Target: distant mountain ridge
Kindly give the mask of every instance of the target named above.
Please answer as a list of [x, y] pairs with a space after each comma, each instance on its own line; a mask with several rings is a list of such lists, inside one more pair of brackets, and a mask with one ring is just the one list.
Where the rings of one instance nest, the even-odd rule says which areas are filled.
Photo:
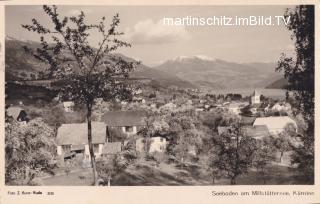
[[276, 63], [235, 63], [203, 56], [194, 56], [190, 57], [182, 56], [167, 61], [157, 66], [152, 67], [155, 69], [166, 72], [176, 76], [186, 81], [188, 81], [200, 87], [221, 89], [238, 88], [263, 88], [276, 80], [281, 78], [283, 74], [275, 72]]
[[[5, 50], [5, 73], [6, 81], [25, 80], [30, 79], [41, 72], [45, 71], [49, 66], [37, 60], [31, 56], [26, 53], [23, 49], [23, 45], [33, 48], [39, 47], [39, 43], [31, 41], [20, 40], [7, 36], [6, 35]], [[156, 83], [160, 86], [166, 87], [171, 86], [175, 86], [185, 88], [196, 88], [196, 86], [190, 82], [183, 80], [176, 76], [162, 71], [153, 69], [141, 63], [138, 68], [131, 73], [131, 76], [134, 77], [146, 78], [150, 79]], [[133, 61], [133, 59], [121, 54], [117, 54], [122, 56], [128, 60]]]
[[288, 84], [288, 80], [284, 78], [280, 78], [282, 79], [279, 79], [266, 86], [266, 88], [271, 89], [284, 89], [286, 88]]

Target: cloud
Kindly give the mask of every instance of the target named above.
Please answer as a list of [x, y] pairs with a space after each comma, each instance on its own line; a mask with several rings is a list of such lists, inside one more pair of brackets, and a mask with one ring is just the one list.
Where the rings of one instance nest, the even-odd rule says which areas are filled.
[[174, 42], [187, 40], [191, 37], [184, 26], [172, 26], [164, 25], [162, 20], [155, 22], [151, 19], [145, 19], [147, 20], [139, 21], [133, 28], [133, 29], [128, 28], [125, 33], [129, 41], [134, 44], [155, 44], [170, 43]]
[[84, 14], [92, 13], [92, 10], [90, 9], [81, 9], [82, 10], [79, 9], [73, 9], [68, 11], [68, 15], [77, 16], [81, 13], [81, 10], [85, 13]]

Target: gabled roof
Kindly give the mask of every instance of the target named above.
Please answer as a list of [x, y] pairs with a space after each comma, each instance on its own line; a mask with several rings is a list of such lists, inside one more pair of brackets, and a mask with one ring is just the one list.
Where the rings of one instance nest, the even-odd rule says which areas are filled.
[[128, 126], [141, 126], [145, 125], [144, 117], [145, 118], [146, 117], [146, 113], [143, 111], [115, 111], [111, 112], [107, 112], [102, 116], [101, 121], [102, 121], [108, 126], [115, 126], [119, 127]]
[[121, 142], [112, 142], [110, 143], [105, 143], [105, 144], [102, 151], [103, 154], [116, 154], [120, 152], [121, 152]]
[[25, 110], [20, 107], [16, 106], [11, 106], [13, 107], [9, 107], [7, 110], [7, 115], [13, 117], [14, 120], [18, 120], [17, 119], [21, 111], [23, 110]]
[[[56, 139], [57, 145], [79, 145], [88, 144], [87, 127], [87, 123], [76, 123], [72, 124], [63, 124], [58, 128], [57, 135]], [[106, 137], [106, 125], [102, 122], [92, 122], [92, 140], [93, 144], [98, 144], [105, 143]]]
[[255, 117], [243, 116], [242, 115], [240, 123], [246, 125], [252, 125], [254, 122], [256, 118]]
[[269, 131], [272, 130], [283, 130], [287, 124], [292, 124], [297, 128], [296, 122], [294, 120], [287, 116], [279, 116], [275, 117], [273, 116], [271, 117], [264, 117], [256, 118], [255, 122], [254, 122], [253, 126], [257, 126], [264, 125], [268, 127]]
[[265, 125], [258, 125], [253, 127], [251, 126], [246, 126], [242, 127], [243, 134], [250, 137], [257, 138], [261, 138], [265, 136], [268, 136], [269, 135], [269, 131], [267, 126]]

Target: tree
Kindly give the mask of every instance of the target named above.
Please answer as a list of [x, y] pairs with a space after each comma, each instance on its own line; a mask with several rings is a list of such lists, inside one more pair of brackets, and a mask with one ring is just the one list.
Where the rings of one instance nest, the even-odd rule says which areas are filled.
[[280, 153], [279, 161], [281, 164], [282, 160], [282, 159], [284, 152], [291, 150], [290, 140], [286, 134], [279, 134], [279, 135], [276, 139], [275, 137], [274, 145], [276, 148]]
[[187, 156], [195, 150], [199, 149], [202, 143], [202, 139], [203, 133], [200, 127], [200, 124], [196, 117], [193, 113], [184, 112], [180, 112], [172, 115], [168, 117], [168, 122], [169, 128], [168, 133], [168, 137], [170, 141], [167, 149], [168, 153], [174, 155], [182, 164], [187, 157]]
[[[87, 112], [86, 116], [88, 127], [88, 140], [94, 183], [97, 184], [97, 179], [96, 166], [92, 142], [91, 118], [92, 112], [92, 108], [97, 98], [102, 98], [107, 101], [119, 101], [132, 98], [131, 86], [126, 82], [130, 72], [136, 67], [137, 62], [123, 59], [120, 55], [113, 54], [119, 47], [129, 47], [131, 45], [118, 39], [124, 33], [116, 31], [120, 21], [118, 13], [114, 16], [109, 28], [106, 27], [105, 17], [102, 17], [98, 24], [86, 24], [85, 19], [85, 15], [82, 11], [78, 16], [65, 17], [60, 20], [56, 5], [51, 7], [44, 5], [43, 8], [45, 12], [51, 20], [54, 28], [47, 28], [40, 24], [37, 19], [32, 19], [32, 25], [22, 25], [26, 30], [39, 33], [41, 47], [34, 50], [24, 46], [26, 51], [42, 62], [49, 64], [49, 68], [46, 73], [47, 78], [60, 80], [66, 83], [60, 90], [60, 94], [61, 98], [71, 100], [78, 104], [85, 104]], [[97, 49], [91, 44], [89, 38], [94, 31], [100, 34], [101, 38]]]
[[26, 125], [21, 124], [13, 120], [7, 120], [5, 130], [5, 166], [6, 170], [5, 175], [6, 183], [12, 183], [29, 184], [36, 176], [39, 172], [44, 171], [50, 172], [54, 164], [55, 145], [54, 138], [54, 132], [48, 125], [43, 122], [41, 118], [35, 118]]
[[274, 145], [276, 149], [280, 152], [280, 155], [279, 162], [282, 162], [282, 159], [284, 152], [292, 150], [293, 146], [292, 142], [296, 136], [296, 126], [295, 128], [292, 124], [288, 124], [284, 129], [284, 131], [278, 135], [279, 136], [274, 139]]
[[102, 159], [97, 162], [97, 171], [102, 184], [102, 185], [106, 185], [106, 184], [110, 187], [112, 178], [118, 173], [122, 171], [126, 168], [126, 165], [122, 158], [120, 154], [115, 154], [117, 155], [111, 155]]
[[138, 133], [144, 137], [144, 155], [148, 157], [150, 156], [149, 153], [149, 152], [151, 145], [151, 137], [159, 135], [164, 135], [168, 132], [169, 126], [164, 119], [164, 115], [150, 111], [146, 114], [145, 122], [146, 126], [143, 127]]
[[257, 149], [254, 155], [253, 164], [254, 168], [255, 166], [260, 179], [261, 177], [263, 180], [263, 184], [266, 184], [266, 181], [268, 173], [268, 167], [274, 159], [274, 148], [275, 150], [273, 139], [273, 138], [268, 136], [263, 138], [261, 139], [263, 140], [258, 140], [257, 143]]
[[97, 170], [101, 183], [98, 184], [106, 185], [110, 186], [111, 185], [111, 181], [117, 173], [118, 174], [124, 171], [127, 167], [133, 163], [136, 158], [136, 153], [134, 140], [132, 140], [128, 142], [128, 143], [121, 152], [116, 154], [104, 156], [102, 159], [97, 162]]
[[[278, 63], [277, 71], [284, 71], [284, 76], [288, 81], [287, 92], [289, 97], [289, 92], [291, 92], [296, 101], [296, 108], [301, 112], [302, 112], [308, 124], [308, 127], [302, 139], [303, 145], [297, 149], [295, 149], [294, 158], [295, 156], [294, 163], [298, 164], [298, 168], [309, 178], [313, 179], [314, 171], [314, 70], [315, 63], [314, 60], [314, 5], [299, 5], [293, 9], [287, 10], [284, 16], [291, 19], [287, 27], [292, 33], [291, 38], [295, 44], [295, 57], [286, 56], [283, 52]], [[304, 162], [308, 159], [308, 163]]]
[[240, 120], [235, 120], [230, 124], [230, 128], [226, 131], [220, 135], [214, 138], [214, 144], [212, 152], [211, 150], [212, 157], [211, 165], [215, 167], [213, 175], [221, 175], [230, 179], [231, 185], [235, 185], [237, 177], [247, 173], [252, 164], [254, 153], [256, 150], [256, 140], [250, 137], [243, 135], [241, 128]]

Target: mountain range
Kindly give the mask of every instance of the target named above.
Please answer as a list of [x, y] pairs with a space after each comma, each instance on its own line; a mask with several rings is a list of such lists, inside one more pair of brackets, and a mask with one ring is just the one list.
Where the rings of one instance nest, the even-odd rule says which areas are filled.
[[167, 61], [157, 66], [153, 67], [154, 69], [164, 71], [180, 78], [180, 79], [188, 81], [197, 86], [202, 87], [208, 87], [220, 89], [241, 88], [263, 88], [277, 80], [281, 79], [283, 74], [275, 72], [276, 63], [238, 63], [230, 62], [218, 59], [214, 59], [204, 56], [196, 56], [188, 57], [182, 56]]
[[[131, 77], [147, 78], [156, 84], [163, 87], [175, 86], [185, 88], [206, 88], [213, 89], [252, 88], [262, 88], [267, 87], [274, 82], [282, 78], [282, 73], [275, 73], [275, 64], [271, 63], [238, 63], [230, 62], [218, 59], [214, 59], [204, 56], [195, 56], [191, 57], [178, 57], [167, 61], [155, 67], [149, 67], [141, 63], [137, 69], [131, 73]], [[32, 41], [23, 41], [7, 36], [5, 44], [5, 67], [6, 81], [23, 80], [31, 79], [38, 75], [39, 72], [45, 70], [48, 66], [45, 64], [40, 62], [23, 51], [23, 45], [33, 48], [39, 47], [39, 43]], [[122, 55], [126, 60], [133, 60], [132, 58]]]
[[[10, 37], [6, 37], [5, 52], [5, 71], [6, 81], [25, 80], [31, 79], [48, 68], [48, 65], [42, 63], [31, 56], [24, 51], [23, 46], [27, 46], [31, 48], [35, 48], [39, 47], [39, 43], [32, 41], [24, 41], [20, 40]], [[196, 88], [196, 86], [189, 82], [181, 79], [169, 73], [159, 70], [153, 69], [141, 63], [131, 74], [132, 77], [146, 78], [151, 79], [151, 81], [162, 87], [175, 86], [187, 88]], [[124, 59], [132, 61], [133, 59], [123, 55], [121, 55]]]

